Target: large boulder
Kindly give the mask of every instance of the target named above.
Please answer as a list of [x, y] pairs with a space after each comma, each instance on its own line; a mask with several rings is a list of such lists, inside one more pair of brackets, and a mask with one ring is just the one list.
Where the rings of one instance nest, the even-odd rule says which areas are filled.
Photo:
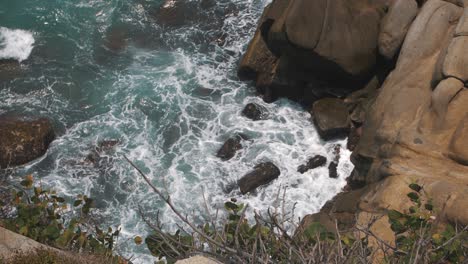
[[[454, 34], [457, 29], [461, 28], [464, 20], [459, 18], [463, 15], [463, 8], [446, 1], [432, 0], [426, 2], [407, 33], [396, 67], [386, 80], [366, 117], [360, 141], [351, 158], [356, 166], [352, 176], [353, 180], [362, 181], [373, 186], [362, 200], [361, 209], [368, 213], [375, 213], [386, 208], [405, 211], [411, 204], [398, 198], [406, 196], [408, 183], [414, 182], [424, 186], [426, 195], [434, 200], [435, 207], [439, 209], [444, 220], [464, 225], [468, 225], [468, 211], [459, 208], [466, 208], [468, 176], [468, 139], [466, 130], [468, 107], [468, 90], [461, 71], [466, 53], [455, 43], [466, 37]], [[441, 69], [445, 74], [440, 74]]]
[[54, 140], [55, 136], [51, 122], [45, 118], [41, 118], [33, 120], [5, 117], [0, 117], [0, 168], [6, 168], [21, 165], [29, 162], [45, 154], [50, 143]]
[[253, 191], [257, 188], [270, 182], [279, 177], [280, 173], [279, 168], [275, 166], [272, 162], [265, 162], [267, 163], [262, 163], [254, 167], [254, 169], [250, 172], [241, 178], [238, 182], [239, 187], [242, 194], [245, 194]]
[[[332, 231], [337, 227], [348, 228], [356, 225], [363, 226], [371, 224], [370, 230], [382, 240], [391, 245], [395, 242], [395, 236], [385, 215], [390, 209], [408, 213], [414, 204], [406, 195], [413, 191], [409, 186], [412, 182], [422, 187], [424, 198], [432, 201], [438, 221], [463, 226], [468, 225], [468, 142], [468, 90], [466, 84], [466, 52], [462, 49], [468, 30], [468, 25], [465, 18], [468, 8], [467, 1], [452, 1], [428, 0], [422, 7], [407, 33], [394, 70], [386, 79], [375, 98], [366, 110], [366, 116], [363, 123], [361, 138], [351, 158], [356, 167], [348, 181], [358, 183], [361, 189], [341, 194], [323, 208], [319, 214], [307, 217], [307, 219], [321, 222]], [[342, 205], [347, 201], [353, 204], [346, 209]], [[369, 245], [378, 245], [374, 238]]]
[[319, 134], [323, 140], [328, 140], [347, 137], [350, 127], [350, 122], [348, 109], [342, 100], [338, 99], [330, 98], [326, 98], [315, 102], [312, 108], [312, 113], [313, 119]]
[[380, 54], [381, 54], [388, 59], [392, 59], [399, 50], [411, 25], [418, 12], [418, 3], [414, 0], [396, 0], [390, 7], [388, 12], [381, 22], [378, 42]]
[[329, 76], [338, 74], [349, 75], [355, 77], [366, 76], [375, 66], [377, 55], [377, 43], [379, 32], [379, 25], [383, 15], [381, 11], [385, 5], [385, 1], [351, 0], [320, 0], [316, 1], [302, 0], [293, 1], [286, 18], [284, 29], [291, 43], [299, 48], [309, 51], [314, 59], [300, 61], [318, 72]]

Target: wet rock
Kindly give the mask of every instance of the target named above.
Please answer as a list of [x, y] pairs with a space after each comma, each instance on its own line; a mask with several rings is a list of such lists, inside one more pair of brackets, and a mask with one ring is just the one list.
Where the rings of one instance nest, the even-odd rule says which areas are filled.
[[185, 1], [166, 0], [162, 6], [156, 11], [154, 15], [157, 20], [159, 24], [166, 26], [174, 26], [172, 27], [184, 25], [190, 10], [185, 3]]
[[314, 119], [314, 122], [322, 139], [327, 140], [346, 137], [348, 135], [350, 127], [350, 120], [348, 110], [345, 104], [342, 100], [333, 98], [326, 98], [318, 101], [313, 104], [312, 111], [312, 115]]
[[329, 171], [329, 176], [330, 178], [334, 178], [334, 179], [338, 178], [339, 174], [338, 176], [337, 166], [338, 168], [338, 163], [334, 162], [331, 162], [329, 165], [328, 169]]
[[341, 148], [339, 145], [335, 145], [333, 150], [333, 154], [334, 156], [332, 162], [331, 161], [328, 167], [329, 171], [329, 177], [331, 178], [335, 178], [335, 179], [339, 177], [337, 169], [341, 155]]
[[298, 167], [297, 171], [302, 174], [303, 174], [308, 171], [325, 165], [327, 161], [328, 160], [324, 157], [320, 155], [317, 155], [312, 158], [305, 164]]
[[45, 154], [50, 143], [54, 140], [55, 136], [51, 122], [45, 118], [41, 118], [33, 120], [28, 120], [23, 118], [9, 117], [0, 117], [0, 168], [7, 168], [25, 164]]
[[221, 158], [224, 161], [231, 160], [229, 159], [233, 158], [238, 150], [242, 149], [242, 143], [241, 145], [242, 140], [247, 140], [248, 138], [246, 135], [242, 134], [236, 134], [236, 135], [228, 139], [223, 145], [220, 149], [217, 154], [217, 157]]
[[[96, 166], [97, 165], [102, 165], [103, 157], [102, 159], [102, 154], [105, 154], [110, 152], [114, 150], [116, 146], [120, 143], [120, 140], [102, 140], [94, 147], [86, 157], [84, 161], [86, 163], [90, 163]], [[111, 163], [113, 161], [106, 160], [105, 162], [107, 163]]]
[[254, 170], [250, 172], [241, 178], [238, 182], [239, 187], [242, 194], [245, 194], [252, 191], [261, 186], [267, 184], [280, 176], [280, 172], [279, 168], [274, 165], [274, 164], [270, 162], [265, 162], [267, 163], [262, 163], [256, 166], [255, 166]]
[[104, 40], [104, 46], [109, 50], [113, 52], [118, 53], [123, 51], [127, 48], [128, 44], [128, 30], [126, 27], [122, 26], [117, 26], [109, 29], [106, 33]]
[[4, 60], [0, 60], [0, 82], [3, 81], [11, 80], [18, 76], [21, 72], [21, 68], [20, 64], [17, 60], [7, 59], [2, 59]]
[[242, 112], [242, 115], [254, 121], [263, 120], [267, 118], [268, 114], [267, 109], [262, 106], [259, 105], [254, 103], [250, 103], [246, 105]]

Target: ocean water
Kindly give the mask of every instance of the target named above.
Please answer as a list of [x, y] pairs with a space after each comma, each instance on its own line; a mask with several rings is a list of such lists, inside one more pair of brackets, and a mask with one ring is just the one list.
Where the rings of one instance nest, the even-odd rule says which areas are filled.
[[[180, 209], [192, 215], [196, 222], [206, 216], [203, 196], [211, 208], [221, 208], [226, 200], [233, 198], [250, 205], [250, 216], [253, 210], [261, 212], [273, 207], [284, 207], [288, 211], [294, 210], [295, 219], [318, 211], [322, 205], [340, 191], [352, 169], [344, 141], [322, 142], [312, 124], [310, 115], [296, 103], [283, 99], [271, 104], [265, 104], [255, 94], [253, 84], [237, 80], [236, 69], [242, 54], [255, 30], [256, 23], [268, 0], [220, 0], [206, 8], [191, 8], [198, 5], [197, 1], [186, 1], [188, 6], [183, 23], [173, 25], [163, 24], [154, 16], [164, 1], [134, 0], [32, 0], [12, 1], [0, 1], [0, 59], [13, 59], [21, 62], [21, 70], [12, 79], [0, 80], [0, 114], [24, 114], [46, 116], [53, 120], [58, 135], [45, 156], [16, 170], [13, 180], [30, 173], [43, 184], [70, 198], [83, 192], [97, 200], [95, 213], [103, 226], [120, 226], [122, 230], [117, 249], [124, 256], [136, 256], [135, 263], [150, 263], [152, 258], [146, 247], [133, 245], [132, 238], [136, 235], [145, 236], [149, 231], [139, 214], [139, 209], [152, 219], [159, 212], [165, 228], [174, 230], [178, 221], [124, 159], [124, 154], [144, 171], [155, 185], [166, 190]], [[258, 189], [256, 193], [244, 196], [236, 189], [229, 188], [242, 176], [262, 161], [272, 161], [281, 169], [281, 176], [271, 184]], [[342, 145], [338, 179], [329, 179], [326, 166], [300, 175], [296, 168], [318, 153], [332, 159], [334, 144]], [[216, 153], [226, 139], [238, 132], [248, 135], [251, 139], [243, 143], [243, 149], [232, 160], [224, 162], [216, 157]], [[239, 114], [250, 101], [264, 106], [270, 113], [267, 120], [253, 122]], [[104, 140], [118, 141], [116, 145], [90, 157], [90, 153]]]

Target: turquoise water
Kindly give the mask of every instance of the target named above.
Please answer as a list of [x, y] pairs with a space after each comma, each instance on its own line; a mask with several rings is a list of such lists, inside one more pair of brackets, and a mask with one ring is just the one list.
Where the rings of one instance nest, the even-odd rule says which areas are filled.
[[[9, 57], [22, 61], [18, 78], [0, 81], [0, 114], [16, 113], [46, 116], [53, 120], [58, 135], [45, 156], [17, 170], [15, 175], [31, 173], [45, 184], [68, 196], [84, 193], [97, 199], [96, 215], [103, 225], [122, 227], [122, 235], [117, 249], [126, 256], [137, 254], [136, 263], [148, 263], [151, 258], [144, 246], [136, 247], [129, 239], [136, 235], [146, 235], [148, 230], [138, 213], [138, 207], [151, 218], [159, 211], [166, 227], [174, 230], [177, 220], [164, 204], [151, 193], [143, 181], [122, 157], [127, 155], [150, 177], [154, 184], [166, 189], [179, 208], [193, 214], [195, 219], [203, 218], [203, 193], [211, 207], [220, 208], [225, 200], [234, 197], [250, 205], [251, 210], [262, 210], [280, 205], [277, 194], [286, 190], [285, 205], [288, 211], [295, 207], [295, 218], [315, 212], [345, 185], [345, 178], [353, 168], [344, 149], [339, 167], [340, 179], [329, 179], [326, 167], [303, 174], [296, 173], [296, 168], [316, 153], [332, 157], [333, 144], [344, 145], [345, 141], [325, 143], [320, 140], [310, 121], [310, 115], [295, 103], [283, 99], [268, 106], [255, 96], [252, 84], [238, 81], [236, 67], [255, 29], [256, 22], [268, 0], [220, 0], [208, 8], [191, 8], [199, 6], [197, 1], [189, 1], [185, 22], [175, 26], [161, 24], [154, 15], [164, 1], [20, 0], [5, 0], [0, 3], [0, 59]], [[256, 164], [263, 161], [273, 161], [281, 170], [281, 178], [251, 195], [243, 196], [236, 190], [226, 190]], [[243, 132], [253, 139], [244, 143], [244, 149], [232, 160], [223, 162], [214, 156], [225, 139], [237, 132]], [[270, 113], [269, 120], [254, 122], [239, 115], [243, 107], [252, 101], [267, 107]], [[102, 140], [119, 140], [115, 148], [104, 151], [92, 163], [87, 157]]]

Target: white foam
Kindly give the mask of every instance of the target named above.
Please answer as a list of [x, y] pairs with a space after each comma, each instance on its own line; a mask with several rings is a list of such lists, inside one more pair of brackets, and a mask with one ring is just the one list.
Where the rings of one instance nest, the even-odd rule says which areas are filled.
[[20, 62], [26, 60], [30, 55], [33, 49], [35, 41], [34, 37], [32, 32], [24, 30], [18, 29], [11, 29], [3, 27], [0, 27], [0, 59], [14, 59]]

